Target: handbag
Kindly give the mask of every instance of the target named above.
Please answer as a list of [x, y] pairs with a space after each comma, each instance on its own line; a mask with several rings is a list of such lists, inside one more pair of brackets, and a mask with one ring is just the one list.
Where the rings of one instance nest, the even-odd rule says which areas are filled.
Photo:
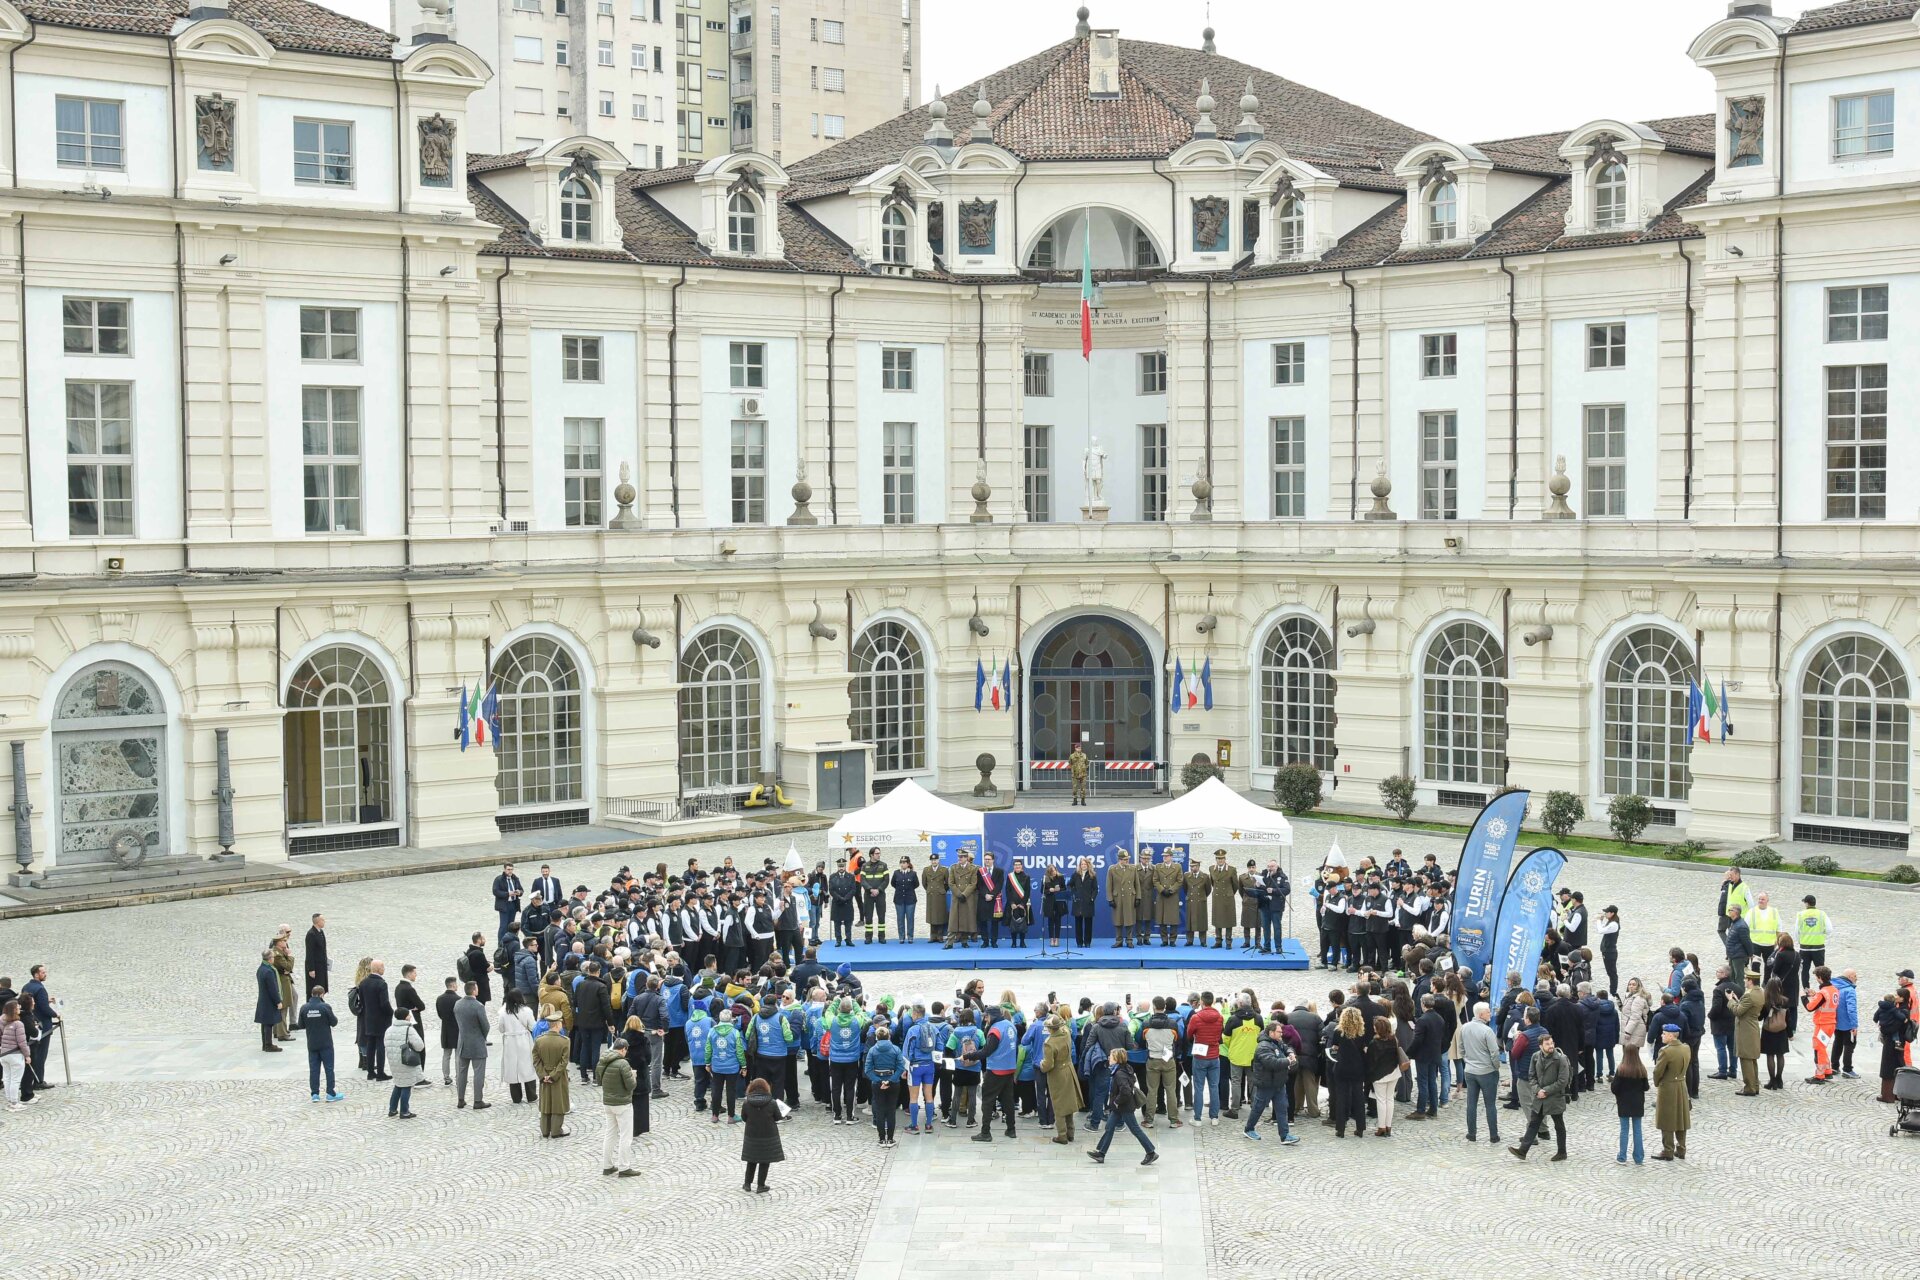
[[423, 1050], [417, 1048], [409, 1039], [403, 1042], [400, 1058], [402, 1066], [416, 1069], [422, 1067], [424, 1062]]
[[1766, 1019], [1762, 1029], [1769, 1033], [1780, 1033], [1787, 1030], [1787, 1015], [1784, 1006], [1774, 1008]]

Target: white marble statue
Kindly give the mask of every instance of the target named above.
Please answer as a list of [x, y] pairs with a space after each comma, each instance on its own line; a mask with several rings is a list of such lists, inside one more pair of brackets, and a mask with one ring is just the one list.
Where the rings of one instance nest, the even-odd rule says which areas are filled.
[[1106, 453], [1098, 437], [1094, 436], [1090, 439], [1084, 455], [1083, 470], [1089, 507], [1105, 507], [1103, 491]]

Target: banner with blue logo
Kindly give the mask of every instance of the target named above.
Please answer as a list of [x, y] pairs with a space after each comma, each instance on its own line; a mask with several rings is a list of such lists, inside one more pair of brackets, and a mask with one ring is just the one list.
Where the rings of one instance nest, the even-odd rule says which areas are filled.
[[1567, 862], [1564, 854], [1554, 848], [1540, 848], [1527, 853], [1515, 868], [1505, 889], [1494, 934], [1491, 957], [1495, 991], [1504, 989], [1506, 973], [1520, 972], [1524, 988], [1532, 989], [1552, 915], [1552, 893], [1555, 880]]
[[951, 866], [958, 862], [959, 853], [963, 850], [973, 853], [976, 864], [980, 863], [982, 851], [980, 835], [947, 835], [935, 834], [930, 837], [930, 848], [944, 865]]
[[1518, 839], [1530, 793], [1521, 789], [1497, 796], [1484, 806], [1464, 842], [1456, 872], [1453, 908], [1448, 941], [1460, 966], [1471, 971], [1477, 979], [1485, 974], [1493, 949], [1494, 931], [1508, 874], [1509, 864]]
[[1133, 812], [1086, 811], [1077, 815], [1026, 811], [987, 812], [983, 815], [986, 850], [994, 856], [996, 866], [1007, 871], [1017, 857], [1038, 888], [1048, 867], [1056, 867], [1069, 878], [1084, 856], [1100, 879], [1101, 890], [1096, 900], [1094, 931], [1096, 937], [1112, 937], [1111, 911], [1105, 893], [1105, 871], [1117, 861], [1117, 854], [1133, 851]]

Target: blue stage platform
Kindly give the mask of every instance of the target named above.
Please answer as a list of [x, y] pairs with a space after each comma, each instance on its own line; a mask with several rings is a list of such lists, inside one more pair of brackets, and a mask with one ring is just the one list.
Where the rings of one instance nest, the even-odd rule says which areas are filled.
[[1209, 970], [1308, 970], [1309, 957], [1297, 940], [1286, 938], [1281, 955], [1264, 955], [1235, 946], [1224, 949], [1195, 946], [1114, 948], [1110, 939], [1097, 939], [1090, 948], [1058, 952], [1051, 948], [1041, 957], [1037, 939], [1030, 936], [1028, 945], [1016, 949], [1004, 940], [997, 949], [980, 946], [947, 948], [927, 941], [846, 946], [824, 945], [819, 949], [820, 962], [833, 966], [847, 961], [859, 973], [917, 970], [1041, 969], [1086, 970], [1194, 969]]

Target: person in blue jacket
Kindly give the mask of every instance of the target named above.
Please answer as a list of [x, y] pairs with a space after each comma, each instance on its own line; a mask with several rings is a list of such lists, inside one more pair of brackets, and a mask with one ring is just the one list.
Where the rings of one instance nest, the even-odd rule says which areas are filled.
[[882, 1147], [896, 1146], [894, 1135], [899, 1105], [901, 1082], [906, 1069], [905, 1058], [900, 1049], [893, 1041], [890, 1027], [884, 1022], [876, 1022], [874, 1044], [865, 1053], [864, 1072], [871, 1085], [872, 1117]]
[[1005, 1137], [1016, 1139], [1016, 1117], [1015, 1076], [1018, 1070], [1020, 1035], [1006, 1008], [997, 1005], [988, 1007], [985, 1014], [989, 1024], [983, 1042], [976, 1051], [983, 1084], [980, 1131], [970, 1140], [985, 1143], [992, 1142], [992, 1128], [996, 1113], [1005, 1108]]
[[707, 1065], [708, 1042], [716, 1025], [702, 1002], [694, 1005], [683, 1030], [694, 1082], [693, 1109], [696, 1113], [705, 1109], [710, 1077]]
[[1036, 1116], [1039, 1124], [1049, 1126], [1053, 1124], [1052, 1112], [1044, 1077], [1040, 1076], [1037, 1070], [1047, 1036], [1046, 1023], [1049, 1006], [1043, 1001], [1035, 1007], [1035, 1013], [1020, 1041], [1019, 1064], [1016, 1074], [1016, 1086], [1020, 1101], [1021, 1114]]
[[661, 992], [666, 1007], [668, 1028], [664, 1046], [663, 1070], [665, 1075], [675, 1078], [682, 1077], [681, 1065], [687, 1060], [688, 1052], [685, 1030], [692, 1008], [691, 993], [680, 974], [670, 974], [663, 980]]
[[975, 1099], [981, 1077], [981, 1064], [977, 1056], [980, 1045], [984, 1042], [984, 1033], [975, 1023], [975, 1012], [971, 1009], [961, 1009], [947, 1043], [947, 1053], [953, 1063], [952, 1072], [954, 1096], [946, 1121], [948, 1128], [956, 1127], [962, 1120], [970, 1129], [975, 1121]]
[[1832, 1053], [1832, 1066], [1842, 1079], [1859, 1079], [1853, 1068], [1853, 1054], [1859, 1030], [1859, 1012], [1856, 970], [1849, 969], [1832, 978], [1837, 995], [1834, 1047]]
[[749, 1022], [747, 1038], [754, 1058], [753, 1077], [765, 1080], [775, 1096], [780, 1098], [784, 1089], [785, 1069], [796, 1040], [789, 1020], [773, 1006], [773, 1000], [769, 999]]
[[825, 1021], [828, 1010], [824, 989], [816, 988], [809, 992], [807, 1003], [803, 1006], [805, 1013], [805, 1029], [803, 1037], [808, 1056], [807, 1067], [810, 1091], [815, 1102], [821, 1105], [829, 1105], [831, 1101], [829, 1063], [824, 1043], [826, 1035]]
[[746, 1083], [747, 1059], [746, 1040], [734, 1024], [732, 1009], [723, 1009], [706, 1043], [706, 1064], [712, 1082], [711, 1122], [717, 1125], [724, 1095], [729, 1124], [737, 1123], [737, 1107]]
[[[905, 1026], [897, 1040], [906, 1063], [909, 1119], [908, 1134], [932, 1134], [934, 1117], [934, 1088], [937, 1076], [936, 1059], [943, 1050], [934, 1040], [937, 1033], [924, 1005], [915, 1004], [907, 1016]], [[924, 1111], [925, 1127], [920, 1124]]]
[[855, 1096], [868, 1018], [858, 1010], [852, 997], [843, 995], [825, 1019], [824, 1026], [828, 1041], [828, 1055], [834, 1124], [857, 1123]]

